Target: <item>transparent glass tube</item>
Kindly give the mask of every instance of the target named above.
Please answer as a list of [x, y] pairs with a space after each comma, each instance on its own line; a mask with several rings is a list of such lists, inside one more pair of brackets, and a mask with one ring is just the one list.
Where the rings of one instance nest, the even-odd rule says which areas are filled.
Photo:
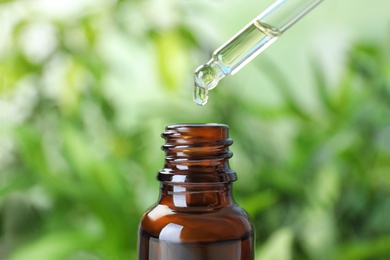
[[227, 75], [233, 75], [274, 42], [288, 29], [309, 12], [323, 0], [277, 0], [270, 6], [212, 54], [211, 60], [197, 69], [194, 75], [194, 102], [199, 105], [205, 105], [208, 99], [208, 91], [216, 87], [219, 81]]

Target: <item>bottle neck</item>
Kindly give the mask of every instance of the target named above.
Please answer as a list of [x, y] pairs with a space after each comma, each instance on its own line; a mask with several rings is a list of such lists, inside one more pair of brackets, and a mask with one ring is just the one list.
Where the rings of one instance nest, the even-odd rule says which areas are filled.
[[187, 184], [167, 182], [162, 182], [161, 184], [160, 197], [158, 203], [179, 210], [211, 210], [220, 208], [229, 207], [234, 205], [234, 200], [232, 194], [232, 183], [217, 183]]
[[172, 207], [181, 208], [201, 208], [206, 209], [230, 206], [234, 204], [231, 190], [232, 182], [236, 180], [236, 173], [230, 169], [228, 161], [232, 154], [228, 148], [233, 142], [228, 136], [228, 128], [226, 125], [214, 124], [183, 124], [168, 126], [162, 136], [166, 141], [162, 148], [166, 153], [164, 167], [158, 174], [158, 179], [161, 183], [161, 193], [159, 203]]
[[232, 153], [228, 148], [232, 143], [232, 139], [228, 138], [228, 128], [226, 125], [212, 124], [185, 124], [181, 125], [174, 125], [168, 126], [162, 136], [166, 141], [162, 148], [166, 153], [164, 167], [158, 174], [157, 179], [162, 182], [181, 183], [228, 183], [236, 180], [236, 173], [230, 169], [228, 160], [232, 157]]

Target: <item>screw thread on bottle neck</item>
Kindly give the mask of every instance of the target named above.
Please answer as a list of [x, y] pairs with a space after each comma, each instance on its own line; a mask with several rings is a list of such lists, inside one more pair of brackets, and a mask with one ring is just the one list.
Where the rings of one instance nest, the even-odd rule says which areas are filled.
[[158, 175], [158, 180], [162, 181], [171, 182], [204, 183], [210, 182], [214, 183], [217, 182], [224, 183], [231, 182], [236, 180], [236, 173], [230, 169], [228, 161], [232, 156], [232, 152], [227, 148], [234, 142], [228, 136], [228, 126], [220, 124], [179, 124], [166, 126], [166, 130], [161, 136], [167, 141], [162, 147], [166, 154], [164, 169], [161, 170]]

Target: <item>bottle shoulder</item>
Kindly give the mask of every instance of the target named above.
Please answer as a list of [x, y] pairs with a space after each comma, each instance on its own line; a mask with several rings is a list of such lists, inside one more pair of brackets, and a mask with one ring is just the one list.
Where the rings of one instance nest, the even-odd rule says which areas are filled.
[[189, 209], [187, 208], [178, 209], [159, 204], [147, 211], [141, 219], [140, 227], [140, 231], [150, 234], [153, 237], [160, 238], [168, 234], [172, 237], [174, 232], [182, 240], [189, 241], [204, 241], [227, 240], [241, 238], [247, 236], [251, 236], [252, 232], [252, 225], [248, 215], [243, 209], [236, 205], [216, 209], [198, 208]]

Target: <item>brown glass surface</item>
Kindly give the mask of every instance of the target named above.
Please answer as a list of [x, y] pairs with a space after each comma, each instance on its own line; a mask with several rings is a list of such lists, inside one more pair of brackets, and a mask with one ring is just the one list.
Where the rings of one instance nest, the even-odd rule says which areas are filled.
[[168, 126], [162, 136], [167, 140], [163, 148], [166, 154], [165, 166], [158, 174], [158, 178], [161, 182], [160, 196], [156, 205], [143, 215], [139, 229], [139, 260], [209, 260], [253, 260], [253, 232], [251, 223], [245, 211], [235, 204], [232, 195], [232, 181], [236, 180], [236, 174], [229, 168], [228, 159], [233, 155], [227, 148], [233, 142], [228, 137], [228, 127], [224, 125], [208, 124], [204, 125], [176, 125]]

